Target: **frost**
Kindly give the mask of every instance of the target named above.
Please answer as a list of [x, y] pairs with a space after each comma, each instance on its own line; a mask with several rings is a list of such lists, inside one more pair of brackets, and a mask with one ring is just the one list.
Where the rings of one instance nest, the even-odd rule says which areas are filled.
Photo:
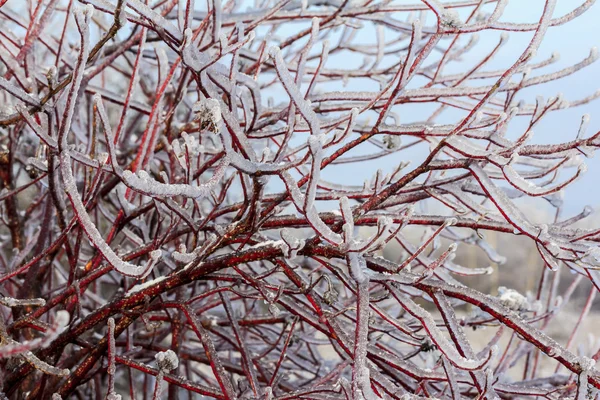
[[448, 28], [458, 28], [463, 25], [463, 23], [459, 16], [458, 12], [452, 9], [446, 9], [442, 3], [437, 0], [427, 0], [426, 2], [436, 14], [440, 20], [440, 23], [444, 26]]
[[178, 250], [172, 253], [172, 257], [177, 261], [182, 263], [189, 264], [193, 262], [197, 259], [204, 255], [206, 251], [210, 249], [218, 240], [217, 236], [211, 233], [212, 234], [208, 234], [206, 240], [199, 246], [194, 249], [191, 253], [187, 253], [185, 246], [182, 245]]
[[[108, 370], [107, 368], [107, 373], [111, 375], [115, 375], [115, 362], [114, 357], [116, 349], [115, 346], [114, 329], [115, 331], [115, 322], [113, 318], [108, 318], [108, 338], [109, 346], [108, 351], [110, 356]], [[114, 388], [109, 388], [109, 392], [112, 392]]]
[[36, 369], [44, 373], [49, 375], [62, 376], [62, 377], [67, 376], [71, 373], [69, 369], [61, 369], [53, 366], [41, 360], [37, 357], [30, 351], [28, 351], [21, 356]]
[[39, 136], [42, 141], [47, 145], [52, 148], [56, 148], [57, 144], [56, 139], [49, 136], [47, 132], [47, 126], [45, 127], [38, 124], [34, 117], [30, 114], [25, 105], [21, 103], [17, 103], [15, 106], [16, 110], [23, 116], [35, 134]]
[[196, 116], [200, 123], [201, 129], [207, 128], [216, 130], [222, 120], [222, 117], [220, 104], [217, 100], [210, 98], [198, 102], [194, 104], [193, 110]]
[[179, 360], [175, 352], [169, 349], [163, 352], [160, 352], [155, 355], [155, 359], [158, 367], [160, 371], [167, 373], [175, 369], [179, 366]]
[[517, 233], [522, 231], [532, 237], [537, 237], [539, 230], [529, 222], [523, 214], [508, 197], [505, 192], [498, 188], [492, 181], [482, 168], [477, 165], [471, 165], [469, 168], [483, 189], [489, 196], [492, 201], [506, 216], [509, 222], [514, 226]]
[[268, 308], [269, 312], [273, 317], [277, 317], [280, 315], [281, 311], [277, 305], [275, 304], [269, 304]]
[[401, 145], [401, 136], [397, 135], [385, 135], [383, 139], [383, 143], [388, 150], [393, 150], [398, 149]]
[[515, 290], [511, 289], [502, 286], [498, 288], [499, 297], [498, 297], [501, 303], [509, 309], [516, 311], [526, 311], [530, 310], [531, 306], [527, 298]]
[[581, 368], [581, 372], [579, 373], [576, 400], [584, 400], [588, 399], [588, 387], [589, 375], [593, 372], [593, 368], [597, 362], [594, 359], [586, 357], [581, 357], [578, 363]]
[[41, 298], [31, 299], [17, 299], [9, 297], [0, 297], [0, 304], [1, 304], [7, 307], [15, 307], [38, 306], [43, 306], [46, 304], [45, 300]]
[[214, 17], [213, 24], [213, 40], [215, 41], [221, 38], [222, 34], [221, 35], [222, 17], [222, 7], [221, 0], [212, 0], [213, 12]]
[[464, 24], [463, 23], [457, 11], [453, 10], [445, 10], [441, 16], [441, 21], [443, 25], [449, 27], [453, 28], [457, 28]]
[[153, 397], [157, 399], [160, 398], [161, 393], [162, 389], [162, 381], [164, 377], [164, 374], [168, 373], [176, 369], [179, 365], [179, 360], [175, 352], [169, 349], [163, 352], [160, 352], [155, 355], [155, 358], [159, 371], [158, 375], [156, 379], [155, 390]]

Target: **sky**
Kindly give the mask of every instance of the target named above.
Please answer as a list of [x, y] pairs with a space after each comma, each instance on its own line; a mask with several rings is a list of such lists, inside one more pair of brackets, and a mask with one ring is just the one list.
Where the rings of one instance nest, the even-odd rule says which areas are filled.
[[[546, 73], [563, 68], [578, 62], [588, 56], [591, 48], [600, 45], [600, 2], [581, 16], [563, 26], [550, 28], [538, 52], [537, 60], [547, 59], [554, 51], [560, 53], [560, 60], [542, 72]], [[574, 139], [583, 114], [590, 114], [591, 120], [588, 136], [600, 130], [600, 100], [579, 107], [553, 112], [544, 119], [535, 130], [534, 143], [556, 143]], [[549, 98], [562, 92], [566, 100], [574, 100], [591, 95], [600, 88], [600, 61], [572, 76], [521, 92], [521, 97], [529, 103], [534, 102], [537, 94]], [[424, 146], [404, 153], [406, 160], [400, 160], [397, 154], [368, 164], [347, 164], [329, 167], [322, 173], [325, 179], [343, 184], [360, 185], [367, 179], [371, 179], [379, 167], [385, 172], [391, 172], [402, 161], [411, 161], [414, 165], [426, 155], [427, 150]], [[589, 205], [600, 211], [600, 155], [586, 160], [589, 172], [566, 190], [564, 211], [568, 215], [577, 214], [584, 206]], [[540, 18], [545, 0], [510, 0], [501, 21], [520, 22], [535, 22]], [[499, 69], [511, 64], [527, 45], [532, 33], [510, 33], [509, 40], [497, 57], [488, 64], [486, 69]], [[446, 72], [457, 71], [482, 58], [498, 40], [501, 32], [483, 32], [479, 43], [465, 58], [465, 63], [450, 65]], [[429, 110], [415, 105], [409, 105], [399, 110], [401, 122], [417, 122], [428, 115]], [[562, 16], [581, 4], [585, 0], [558, 0], [554, 17]], [[375, 44], [375, 30], [366, 28], [359, 33], [358, 41]], [[336, 63], [341, 67], [348, 68], [355, 64], [359, 65], [363, 59], [330, 59], [330, 63]], [[289, 24], [278, 32], [284, 37], [298, 29], [295, 24]], [[357, 85], [349, 85], [348, 90], [376, 90], [379, 88]], [[283, 92], [275, 93], [276, 103], [287, 100], [287, 96]], [[419, 0], [395, 0], [394, 4], [413, 4]], [[18, 7], [23, 4], [16, 0], [10, 0], [6, 7]], [[457, 121], [452, 115], [446, 115], [447, 121]], [[205, 2], [196, 1], [197, 7], [204, 7]], [[252, 0], [242, 1], [251, 6]], [[515, 128], [514, 135], [522, 132]], [[434, 18], [430, 14], [429, 24]]]
[[[560, 57], [559, 61], [544, 69], [542, 73], [549, 73], [577, 63], [589, 56], [591, 47], [600, 46], [600, 3], [596, 3], [583, 15], [564, 25], [550, 28], [533, 62], [548, 58], [554, 52], [558, 52]], [[535, 133], [532, 143], [555, 143], [569, 141], [575, 139], [583, 114], [590, 114], [591, 120], [586, 138], [600, 130], [600, 99], [588, 104], [551, 113], [534, 129]], [[546, 99], [562, 93], [565, 99], [573, 101], [594, 94], [600, 87], [600, 60], [572, 76], [534, 88], [523, 90], [520, 97], [530, 103], [535, 103], [536, 96], [541, 95]], [[582, 178], [567, 188], [565, 192], [563, 216], [578, 214], [587, 204], [600, 212], [600, 155], [585, 160], [589, 170]], [[327, 179], [346, 184], [359, 184], [372, 177], [377, 168], [381, 168], [385, 173], [393, 170], [399, 161], [396, 155], [386, 157], [379, 161], [368, 166], [347, 164], [329, 169], [322, 175]], [[541, 0], [510, 0], [501, 21], [530, 23], [539, 20], [545, 2]], [[488, 64], [485, 70], [504, 68], [514, 62], [516, 58], [527, 46], [533, 33], [511, 33], [507, 43], [496, 58]], [[459, 72], [468, 62], [481, 59], [498, 40], [501, 32], [483, 32], [477, 47], [465, 58], [466, 64], [455, 64], [446, 71]], [[427, 115], [428, 110], [421, 110], [419, 106], [409, 105], [399, 110], [401, 122], [415, 122]], [[554, 18], [562, 16], [581, 4], [584, 0], [558, 0]], [[414, 165], [426, 155], [427, 148], [416, 149], [407, 156]], [[365, 42], [374, 41], [374, 35], [365, 30], [364, 37]], [[456, 121], [456, 116], [447, 115], [448, 121], [443, 122]], [[523, 132], [515, 128], [512, 134], [519, 134]], [[358, 90], [376, 90], [363, 88]], [[564, 180], [568, 175], [562, 174]]]

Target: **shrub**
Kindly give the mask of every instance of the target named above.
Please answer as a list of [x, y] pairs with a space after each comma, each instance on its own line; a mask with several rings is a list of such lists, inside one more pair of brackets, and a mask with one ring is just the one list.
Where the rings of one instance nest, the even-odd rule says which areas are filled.
[[[158, 398], [168, 382], [168, 398], [254, 398], [258, 399], [593, 398], [600, 385], [593, 348], [575, 348], [575, 336], [593, 301], [600, 279], [599, 230], [575, 227], [591, 210], [566, 219], [560, 217], [564, 189], [586, 171], [583, 161], [600, 146], [598, 135], [585, 132], [590, 118], [584, 115], [578, 132], [558, 145], [532, 142], [533, 129], [551, 112], [591, 101], [594, 96], [570, 103], [559, 97], [531, 100], [521, 92], [577, 72], [597, 59], [597, 52], [571, 67], [551, 71], [554, 58], [534, 58], [547, 30], [573, 20], [594, 4], [588, 0], [563, 17], [553, 17], [556, 0], [546, 0], [536, 23], [516, 24], [500, 20], [508, 0], [423, 1], [409, 5], [384, 1], [257, 1], [253, 4], [165, 0], [149, 6], [142, 0], [0, 1], [2, 28], [0, 40], [2, 114], [0, 123], [2, 193], [0, 354], [3, 392], [8, 398]], [[508, 234], [538, 252], [543, 264], [536, 293], [527, 295], [503, 286], [495, 295], [469, 285], [502, 274], [503, 255], [486, 241], [485, 232]], [[594, 284], [576, 325], [562, 327], [568, 339], [560, 343], [544, 332], [564, 308], [574, 288], [584, 280]], [[487, 67], [508, 37], [500, 32], [530, 32], [530, 44], [501, 71]], [[517, 204], [521, 197], [552, 205], [558, 212], [544, 224], [533, 223]], [[463, 246], [480, 246], [490, 261], [471, 269], [453, 262], [454, 253]], [[500, 39], [479, 61], [466, 59], [483, 31]], [[572, 284], [564, 291], [559, 289], [558, 269], [573, 271]], [[379, 169], [364, 184], [341, 175]], [[399, 257], [381, 257], [389, 243], [401, 246]], [[421, 121], [406, 116], [417, 111], [427, 114]], [[420, 226], [420, 237], [409, 233]]]

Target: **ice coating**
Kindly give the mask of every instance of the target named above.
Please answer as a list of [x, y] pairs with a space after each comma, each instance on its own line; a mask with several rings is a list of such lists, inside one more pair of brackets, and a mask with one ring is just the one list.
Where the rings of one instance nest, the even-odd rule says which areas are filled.
[[187, 184], [161, 183], [150, 176], [146, 171], [142, 170], [137, 173], [127, 170], [123, 172], [123, 178], [127, 185], [135, 190], [151, 196], [156, 196], [171, 197], [180, 196], [197, 199], [210, 195], [211, 188], [220, 181], [226, 171], [227, 161], [226, 159], [216, 170], [214, 175], [209, 179], [207, 183], [198, 186], [194, 186]]
[[67, 151], [63, 151], [60, 156], [63, 187], [74, 209], [76, 216], [84, 231], [90, 240], [108, 262], [119, 272], [127, 276], [137, 277], [142, 276], [150, 270], [152, 263], [146, 266], [136, 265], [122, 260], [111, 248], [106, 242], [91, 219], [82, 201], [77, 189], [71, 166], [71, 157]]

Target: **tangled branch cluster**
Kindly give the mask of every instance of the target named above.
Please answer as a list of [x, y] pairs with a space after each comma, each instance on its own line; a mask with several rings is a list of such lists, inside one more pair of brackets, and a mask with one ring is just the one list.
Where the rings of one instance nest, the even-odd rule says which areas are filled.
[[[561, 210], [564, 189], [586, 171], [583, 161], [600, 147], [600, 133], [589, 135], [587, 115], [571, 139], [558, 144], [532, 144], [533, 130], [550, 112], [588, 102], [598, 95], [570, 102], [559, 97], [520, 101], [522, 90], [571, 75], [597, 59], [597, 50], [572, 67], [552, 70], [556, 57], [535, 56], [547, 30], [572, 21], [595, 3], [586, 0], [565, 16], [554, 16], [556, 0], [546, 0], [536, 23], [516, 24], [500, 20], [508, 0], [415, 1], [413, 5], [387, 0], [258, 0], [252, 5], [231, 1], [58, 0], [36, 1], [0, 0], [0, 142], [1, 214], [0, 247], [0, 367], [3, 398], [159, 398], [168, 383], [168, 399], [184, 398], [184, 391], [218, 399], [259, 399], [596, 398], [600, 375], [593, 365], [599, 355], [576, 353], [571, 345], [577, 326], [565, 345], [544, 333], [573, 291], [559, 292], [558, 271], [568, 269], [594, 286], [580, 319], [588, 313], [600, 283], [600, 230], [572, 227], [591, 213], [587, 208], [574, 217], [534, 224], [514, 202], [530, 196]], [[514, 235], [535, 245], [545, 266], [535, 300], [503, 287], [497, 297], [462, 284], [462, 276], [502, 274], [502, 269], [468, 268], [452, 261], [458, 247], [475, 243], [496, 263], [503, 259], [485, 240], [484, 231]], [[333, 168], [353, 162], [368, 169], [385, 157], [395, 163], [363, 184], [343, 185], [326, 179]], [[495, 71], [487, 66], [508, 39], [506, 32], [529, 32], [532, 38], [523, 53], [513, 55], [509, 67]], [[478, 32], [497, 34], [499, 42], [478, 61], [449, 74], [478, 43]], [[421, 123], [405, 123], [403, 115], [418, 103], [433, 110]], [[465, 332], [485, 325], [494, 332], [480, 349]], [[411, 166], [402, 160], [419, 144], [429, 149], [426, 158]], [[381, 249], [396, 244], [403, 248], [400, 259], [381, 258]], [[411, 225], [423, 228], [420, 243], [408, 234]], [[544, 362], [558, 368], [555, 374], [541, 373]], [[425, 204], [435, 204], [440, 213], [430, 214]], [[465, 304], [479, 312], [465, 313]]]

